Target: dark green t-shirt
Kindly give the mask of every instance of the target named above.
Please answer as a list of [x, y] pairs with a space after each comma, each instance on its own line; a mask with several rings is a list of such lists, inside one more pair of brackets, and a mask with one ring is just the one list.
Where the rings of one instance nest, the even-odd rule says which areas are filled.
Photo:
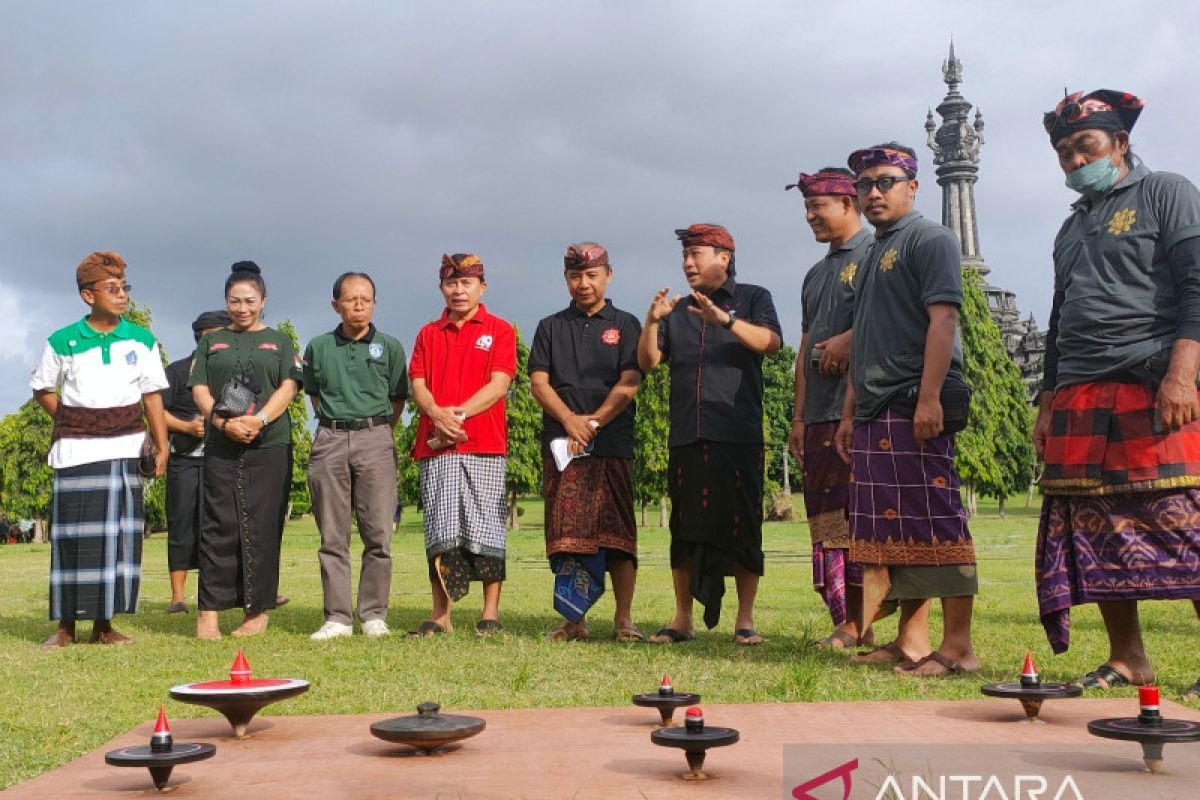
[[[855, 307], [849, 376], [855, 391], [855, 422], [866, 423], [878, 416], [898, 393], [920, 383], [924, 366], [924, 355], [929, 323], [928, 305], [943, 303], [962, 305], [961, 253], [958, 239], [950, 229], [925, 218], [914, 209], [885, 231], [876, 233], [875, 242], [862, 266], [861, 283], [855, 287]], [[960, 338], [956, 329], [948, 376], [963, 380], [963, 362]]]
[[[208, 333], [198, 343], [188, 384], [191, 388], [199, 384], [207, 386], [215, 401], [219, 399], [222, 389], [238, 371], [253, 375], [258, 382], [261, 398], [264, 403], [286, 378], [301, 383], [303, 379], [300, 363], [290, 338], [280, 331], [268, 327], [254, 332], [238, 332], [222, 329]], [[291, 445], [289, 414], [283, 413], [269, 424], [252, 447], [276, 447]], [[242, 448], [210, 425], [206, 439], [206, 449], [234, 453]]]
[[397, 339], [379, 331], [372, 324], [362, 338], [355, 340], [345, 337], [340, 325], [331, 332], [316, 337], [307, 345], [303, 360], [304, 389], [318, 397], [317, 414], [321, 419], [350, 420], [391, 415], [391, 401], [407, 399], [408, 394], [405, 350]]

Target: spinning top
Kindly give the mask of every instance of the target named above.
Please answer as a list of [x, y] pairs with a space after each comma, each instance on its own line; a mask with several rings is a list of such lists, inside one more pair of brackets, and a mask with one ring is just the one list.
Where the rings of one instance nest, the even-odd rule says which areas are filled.
[[475, 735], [483, 731], [486, 725], [484, 720], [477, 717], [440, 714], [440, 706], [436, 703], [427, 701], [417, 706], [417, 715], [394, 718], [370, 724], [370, 731], [376, 737], [390, 742], [407, 745], [422, 751], [427, 755], [446, 745]]
[[707, 750], [711, 748], [731, 745], [739, 741], [740, 735], [736, 729], [720, 727], [710, 727], [705, 725], [703, 711], [698, 707], [688, 708], [684, 727], [663, 728], [651, 732], [651, 741], [656, 745], [679, 748], [684, 750], [689, 768], [688, 772], [681, 774], [684, 780], [704, 780], [708, 777], [702, 770]]
[[656, 693], [646, 693], [634, 695], [632, 699], [633, 704], [640, 707], [650, 707], [655, 708], [659, 711], [661, 719], [661, 728], [670, 725], [675, 708], [692, 706], [700, 702], [700, 695], [691, 693], [676, 693], [669, 677], [664, 674], [662, 681]]
[[204, 706], [220, 712], [229, 721], [237, 738], [244, 738], [248, 724], [262, 708], [272, 703], [304, 693], [309, 689], [309, 681], [297, 679], [272, 679], [254, 678], [243, 652], [238, 650], [227, 681], [198, 682], [178, 685], [170, 689], [170, 697], [181, 702]]
[[167, 783], [174, 766], [211, 758], [216, 752], [215, 745], [204, 743], [174, 743], [164, 710], [161, 706], [149, 746], [126, 747], [105, 754], [105, 762], [111, 766], [126, 767], [144, 767], [148, 769], [156, 789], [161, 791]]
[[1163, 746], [1168, 743], [1179, 743], [1200, 741], [1200, 723], [1189, 721], [1163, 718], [1159, 710], [1159, 689], [1154, 686], [1140, 686], [1139, 691], [1140, 714], [1135, 718], [1107, 718], [1088, 722], [1088, 731], [1094, 735], [1106, 738], [1138, 742], [1142, 748], [1144, 764], [1150, 773], [1161, 772], [1163, 761]]
[[1019, 682], [986, 684], [981, 687], [981, 693], [987, 696], [1019, 699], [1026, 714], [1025, 722], [1032, 723], [1042, 722], [1039, 718], [1040, 709], [1045, 699], [1079, 697], [1083, 691], [1081, 687], [1062, 683], [1043, 683], [1033, 661], [1031, 653], [1027, 653], [1022, 670]]

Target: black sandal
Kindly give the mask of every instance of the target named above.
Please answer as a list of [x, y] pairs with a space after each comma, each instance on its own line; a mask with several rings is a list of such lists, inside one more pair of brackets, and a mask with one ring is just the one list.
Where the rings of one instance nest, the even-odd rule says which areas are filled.
[[407, 632], [413, 637], [423, 638], [430, 637], [442, 634], [446, 632], [443, 626], [431, 620], [420, 623], [418, 629]]
[[1200, 678], [1198, 678], [1196, 682], [1181, 694], [1181, 699], [1185, 701], [1194, 701], [1200, 699]]
[[1074, 684], [1085, 689], [1092, 689], [1107, 690], [1132, 685], [1132, 682], [1116, 669], [1108, 664], [1102, 664], [1097, 668], [1078, 679]]
[[476, 623], [475, 630], [477, 637], [489, 637], [501, 631], [503, 627], [499, 621], [490, 619], [483, 619]]

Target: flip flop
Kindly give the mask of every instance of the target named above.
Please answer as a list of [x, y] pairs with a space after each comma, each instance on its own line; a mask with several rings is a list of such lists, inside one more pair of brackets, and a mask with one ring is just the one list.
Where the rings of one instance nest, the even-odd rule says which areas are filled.
[[275, 601], [276, 609], [286, 605], [290, 602], [290, 598], [284, 595], [278, 594]]
[[734, 643], [740, 646], [757, 646], [763, 644], [764, 640], [762, 636], [753, 628], [743, 628], [735, 630]]
[[551, 641], [559, 642], [568, 641], [582, 641], [588, 639], [588, 631], [586, 626], [576, 626], [568, 621], [564, 621], [549, 634], [547, 638]]
[[483, 638], [490, 637], [501, 631], [503, 627], [499, 621], [490, 619], [482, 619], [475, 625], [476, 636]]
[[168, 614], [179, 614], [188, 612], [188, 608], [184, 602], [173, 602], [167, 607], [166, 612]]
[[[841, 629], [837, 629], [831, 634], [816, 641], [815, 644], [816, 648], [822, 650], [845, 650], [854, 648], [861, 642], [856, 637], [852, 636]], [[834, 644], [835, 641], [841, 643], [840, 646]]]
[[694, 640], [694, 635], [690, 635], [675, 629], [665, 627], [660, 629], [650, 638], [650, 642], [658, 644], [674, 644]]
[[410, 636], [420, 638], [426, 638], [446, 633], [444, 626], [430, 620], [421, 623], [418, 629], [407, 632]]
[[[937, 651], [933, 652], [908, 666], [902, 664], [898, 665], [896, 674], [917, 678], [932, 677], [946, 677], [976, 671], [966, 669], [958, 662], [943, 655]], [[931, 662], [939, 665], [946, 671], [941, 673], [932, 675], [920, 675], [914, 674], [919, 668]]]
[[630, 626], [621, 628], [614, 631], [614, 640], [620, 642], [645, 642], [647, 637], [635, 626]]
[[[850, 657], [850, 663], [859, 664], [894, 664], [900, 666], [911, 665], [915, 663], [904, 653], [900, 647], [893, 642], [889, 642], [866, 653], [856, 654]], [[880, 654], [886, 653], [888, 657], [876, 657]]]
[[1104, 691], [1124, 686], [1130, 686], [1134, 684], [1121, 673], [1109, 664], [1103, 664], [1076, 680], [1073, 684], [1088, 689], [1098, 689]]
[[1181, 699], [1185, 701], [1194, 701], [1200, 699], [1200, 678], [1195, 683], [1181, 694]]

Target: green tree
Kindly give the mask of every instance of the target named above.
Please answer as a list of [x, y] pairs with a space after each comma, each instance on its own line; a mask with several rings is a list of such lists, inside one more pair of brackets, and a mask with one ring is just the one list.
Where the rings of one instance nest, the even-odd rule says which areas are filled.
[[[147, 305], [140, 305], [129, 298], [127, 309], [123, 315], [124, 319], [154, 332], [152, 326], [153, 317], [151, 308]], [[163, 343], [159, 339], [158, 344], [163, 367], [170, 363]]]
[[776, 355], [763, 359], [764, 390], [763, 397], [763, 408], [766, 425], [764, 430], [766, 458], [766, 477], [784, 488], [785, 493], [790, 495], [791, 477], [797, 475], [797, 466], [789, 451], [788, 440], [790, 435], [792, 414], [794, 404], [796, 351], [785, 343]]
[[[143, 510], [146, 530], [150, 532], [165, 531], [167, 526], [166, 513], [166, 482], [164, 478], [152, 479], [144, 483]], [[153, 316], [151, 308], [147, 305], [140, 305], [130, 299], [123, 318], [153, 332]], [[169, 360], [163, 343], [156, 337], [163, 366], [168, 364]]]
[[667, 364], [662, 364], [645, 374], [636, 397], [637, 409], [634, 432], [635, 457], [633, 467], [633, 491], [641, 511], [641, 524], [645, 527], [647, 505], [658, 500], [660, 509], [660, 527], [666, 527], [669, 414], [670, 373]]
[[52, 420], [32, 397], [17, 410], [0, 420], [0, 506], [11, 517], [36, 520], [38, 532], [44, 535], [51, 512], [53, 472], [47, 463], [47, 457], [51, 444]]
[[[308, 513], [312, 510], [307, 481], [307, 472], [313, 439], [312, 433], [309, 427], [310, 417], [308, 404], [302, 386], [288, 407], [288, 413], [291, 423], [291, 432], [293, 465], [289, 491], [289, 515], [294, 518]], [[278, 329], [289, 337], [297, 354], [303, 353], [299, 339], [293, 323], [288, 319], [282, 319], [278, 325]]]
[[959, 318], [963, 346], [965, 379], [974, 391], [969, 424], [957, 437], [955, 464], [965, 491], [967, 511], [974, 516], [977, 494], [997, 498], [1003, 516], [1006, 497], [1026, 490], [1035, 472], [1035, 456], [1031, 441], [1031, 417], [1019, 369], [1005, 350], [999, 330], [989, 313], [980, 275], [973, 270], [963, 270], [964, 299]]
[[401, 507], [420, 507], [420, 484], [418, 463], [412, 458], [412, 451], [416, 438], [416, 433], [419, 422], [419, 415], [410, 403], [407, 407], [410, 413], [407, 421], [402, 421], [395, 426], [393, 433], [397, 456], [397, 479], [398, 501]]
[[539, 492], [541, 487], [542, 469], [540, 436], [542, 410], [531, 394], [527, 364], [530, 351], [523, 341], [519, 329], [514, 326], [516, 333], [517, 359], [517, 370], [509, 389], [506, 401], [506, 419], [508, 431], [506, 489], [508, 496], [508, 523], [510, 530], [518, 530], [518, 518], [520, 513], [517, 503], [519, 497]]

